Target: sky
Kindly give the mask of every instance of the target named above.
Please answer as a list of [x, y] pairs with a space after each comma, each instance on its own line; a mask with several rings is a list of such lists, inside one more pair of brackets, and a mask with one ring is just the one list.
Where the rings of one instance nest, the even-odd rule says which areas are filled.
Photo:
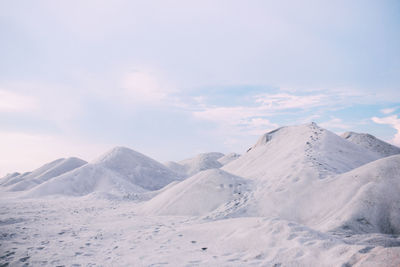
[[257, 140], [259, 135], [281, 126], [314, 122], [336, 133], [349, 131], [366, 132], [400, 147], [400, 2], [396, 0], [280, 1], [235, 0], [169, 1], [80, 0], [58, 1], [0, 0], [0, 176], [13, 171], [29, 171], [57, 158], [75, 156], [91, 161], [116, 145], [129, 147], [162, 162], [187, 158], [198, 153], [214, 151], [242, 153]]

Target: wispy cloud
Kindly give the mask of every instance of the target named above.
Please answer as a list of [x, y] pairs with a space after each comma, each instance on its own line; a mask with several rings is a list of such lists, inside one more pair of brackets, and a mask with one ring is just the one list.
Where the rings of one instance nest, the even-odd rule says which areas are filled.
[[389, 125], [394, 128], [397, 132], [393, 138], [392, 141], [395, 145], [400, 146], [400, 117], [399, 119], [397, 115], [394, 115], [390, 116], [381, 118], [377, 117], [373, 117], [371, 118], [373, 122], [380, 124], [385, 124]]
[[382, 112], [380, 113], [386, 114], [390, 114], [394, 112], [399, 108], [397, 107], [393, 107], [395, 108], [388, 108], [380, 110]]
[[[226, 107], [222, 106], [208, 106], [203, 103], [200, 108], [192, 113], [197, 118], [214, 122], [221, 128], [228, 129], [234, 129], [238, 132], [254, 135], [258, 135], [279, 126], [278, 122], [273, 122], [277, 116], [285, 114], [302, 114], [306, 117], [292, 120], [292, 123], [303, 123], [305, 119], [312, 120], [320, 117], [320, 115], [310, 114], [307, 111], [319, 109], [324, 112], [328, 109], [335, 109], [350, 104], [343, 100], [348, 95], [343, 96], [338, 93], [332, 94], [328, 92], [324, 93], [319, 92], [304, 94], [299, 94], [295, 92], [282, 91], [278, 93], [270, 93], [256, 94], [251, 97], [252, 101], [246, 105], [242, 105]], [[349, 125], [345, 124], [340, 118], [333, 118], [329, 121], [322, 124], [328, 127], [344, 129], [348, 129]]]
[[319, 123], [320, 126], [325, 128], [332, 129], [339, 129], [348, 130], [352, 127], [348, 124], [344, 123], [342, 119], [334, 117], [327, 121]]
[[255, 96], [255, 102], [262, 105], [263, 109], [270, 110], [299, 109], [297, 108], [303, 109], [307, 108], [311, 108], [324, 105], [324, 100], [329, 96], [320, 94], [314, 95], [298, 95], [286, 93], [280, 93], [278, 94], [262, 94]]

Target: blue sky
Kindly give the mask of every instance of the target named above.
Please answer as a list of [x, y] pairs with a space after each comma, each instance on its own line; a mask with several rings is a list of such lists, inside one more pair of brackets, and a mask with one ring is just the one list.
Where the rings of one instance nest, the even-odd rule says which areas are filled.
[[400, 146], [400, 1], [278, 1], [120, 1], [0, 1], [0, 175], [13, 171], [26, 171], [59, 157], [77, 156], [89, 161], [115, 145], [127, 146], [161, 161], [182, 159], [205, 151], [242, 152], [255, 141], [260, 134], [280, 126], [315, 121], [323, 127], [338, 133], [349, 131], [367, 132]]

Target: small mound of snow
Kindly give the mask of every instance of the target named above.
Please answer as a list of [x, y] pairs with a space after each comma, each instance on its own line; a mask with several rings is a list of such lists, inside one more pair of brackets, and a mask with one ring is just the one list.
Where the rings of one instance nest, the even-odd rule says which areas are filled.
[[383, 157], [385, 157], [393, 155], [400, 154], [400, 148], [383, 141], [370, 134], [350, 132], [345, 133], [340, 136], [352, 143], [353, 143], [363, 147], [371, 151], [375, 152], [379, 154]]
[[[224, 154], [217, 152], [212, 152], [206, 153], [199, 154], [194, 157], [180, 161], [180, 162], [169, 161], [163, 164], [171, 170], [179, 174], [182, 178], [186, 178], [192, 176], [197, 173], [208, 169], [219, 168], [223, 166], [223, 163], [220, 162], [220, 159], [225, 158]], [[227, 162], [231, 160], [227, 156], [223, 161]], [[233, 158], [233, 155], [229, 156]]]
[[149, 190], [157, 190], [179, 178], [177, 174], [173, 172], [165, 166], [158, 162], [140, 153], [128, 148], [122, 147], [116, 147], [92, 163], [107, 168], [116, 172], [130, 182], [143, 188]]
[[187, 176], [191, 176], [201, 171], [209, 169], [218, 168], [222, 167], [222, 164], [217, 160], [224, 156], [224, 154], [217, 152], [211, 152], [209, 153], [203, 153], [196, 156], [195, 157], [180, 161], [181, 162], [177, 162], [184, 167], [185, 172]]
[[217, 161], [223, 165], [225, 165], [239, 158], [240, 156], [240, 154], [234, 153], [229, 153], [222, 157], [217, 160]]
[[220, 206], [226, 203], [242, 196], [243, 192], [247, 190], [248, 186], [246, 180], [240, 177], [235, 176], [219, 169], [212, 169], [200, 172], [193, 176], [171, 187], [144, 204], [143, 208], [143, 212], [148, 214], [169, 215], [182, 215], [195, 216], [204, 215], [216, 209]]

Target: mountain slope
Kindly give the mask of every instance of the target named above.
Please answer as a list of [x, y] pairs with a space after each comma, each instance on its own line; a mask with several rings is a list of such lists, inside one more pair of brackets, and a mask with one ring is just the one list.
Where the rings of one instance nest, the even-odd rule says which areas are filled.
[[346, 173], [320, 181], [312, 187], [303, 192], [299, 193], [295, 202], [300, 207], [307, 207], [307, 209], [303, 209], [301, 221], [315, 228], [323, 230], [347, 230], [358, 233], [372, 232], [390, 234], [400, 234], [400, 155], [395, 155], [372, 162]]
[[239, 158], [240, 156], [240, 154], [234, 153], [231, 153], [227, 154], [217, 160], [220, 163], [224, 166], [225, 165]]
[[363, 147], [369, 150], [379, 154], [383, 157], [385, 157], [393, 155], [400, 154], [400, 148], [383, 141], [370, 134], [350, 132], [345, 133], [340, 136], [342, 137], [348, 141]]
[[186, 215], [191, 216], [204, 215], [231, 201], [240, 199], [248, 187], [246, 180], [228, 173], [219, 169], [210, 169], [201, 172], [167, 189], [143, 205], [143, 211], [148, 214], [169, 215]]
[[241, 208], [248, 216], [270, 216], [297, 221], [302, 220], [304, 207], [297, 208], [298, 196], [308, 191], [322, 180], [351, 170], [380, 158], [378, 154], [367, 150], [348, 141], [327, 130], [319, 127], [314, 123], [304, 125], [283, 127], [262, 136], [257, 143], [238, 159], [226, 165], [222, 169], [235, 175], [254, 180], [255, 184], [250, 200]]
[[265, 134], [259, 139], [255, 145], [239, 158], [223, 167], [223, 169], [237, 175], [249, 178], [265, 180], [286, 178], [294, 181], [310, 176], [322, 178], [332, 174], [342, 173], [350, 170], [377, 159], [381, 157], [379, 154], [365, 149], [349, 142], [331, 132], [319, 127], [314, 123], [304, 125], [283, 127]]
[[148, 190], [157, 190], [177, 179], [176, 174], [158, 162], [142, 154], [127, 148], [121, 147], [116, 147], [96, 160], [72, 171], [59, 176], [35, 188], [27, 193], [27, 196], [32, 196], [36, 197], [46, 195], [60, 194], [64, 195], [79, 196], [86, 195], [95, 192], [102, 192], [119, 195], [144, 192]]

